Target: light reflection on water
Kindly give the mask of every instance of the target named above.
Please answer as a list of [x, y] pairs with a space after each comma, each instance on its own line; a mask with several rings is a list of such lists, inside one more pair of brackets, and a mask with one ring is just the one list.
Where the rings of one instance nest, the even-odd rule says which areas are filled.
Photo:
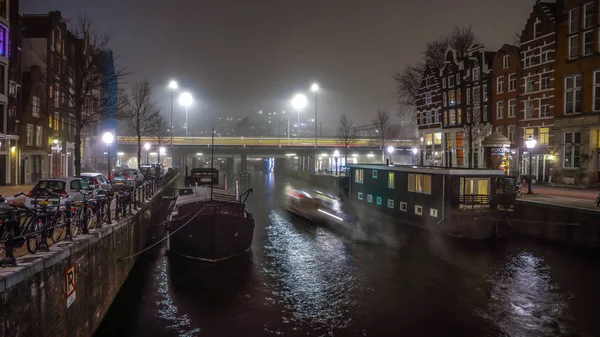
[[169, 289], [168, 257], [164, 254], [160, 254], [159, 261], [156, 266], [154, 280], [157, 291], [158, 298], [156, 302], [157, 307], [156, 314], [159, 318], [165, 321], [164, 327], [169, 331], [174, 334], [181, 337], [190, 337], [197, 336], [201, 330], [197, 328], [192, 328], [189, 316], [185, 313], [181, 313], [175, 304], [170, 294]]
[[282, 321], [294, 324], [294, 330], [299, 329], [303, 326], [308, 326], [314, 331], [330, 331], [349, 327], [353, 321], [350, 312], [356, 304], [355, 295], [358, 285], [358, 277], [353, 265], [353, 260], [346, 247], [347, 243], [330, 233], [317, 228], [312, 235], [307, 235], [300, 226], [296, 227], [279, 211], [271, 211], [269, 215], [268, 242], [264, 249], [266, 254], [271, 257], [271, 261], [264, 264], [263, 271], [274, 279], [274, 284], [267, 285], [274, 296], [265, 298], [265, 302], [277, 301], [284, 307]]
[[561, 336], [570, 334], [569, 328], [572, 323], [572, 318], [569, 313], [567, 302], [569, 298], [550, 277], [551, 270], [545, 263], [543, 259], [529, 252], [522, 252], [510, 258], [496, 271], [484, 277], [491, 287], [487, 307], [480, 314], [485, 318], [511, 336]]

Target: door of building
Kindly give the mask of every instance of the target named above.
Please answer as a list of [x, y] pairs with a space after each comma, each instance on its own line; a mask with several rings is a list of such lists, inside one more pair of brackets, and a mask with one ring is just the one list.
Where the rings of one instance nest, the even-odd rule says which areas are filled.
[[0, 185], [6, 185], [7, 181], [6, 180], [7, 168], [7, 164], [6, 159], [7, 161], [7, 157], [5, 154], [1, 154], [3, 155], [0, 155]]
[[32, 162], [31, 167], [31, 183], [35, 183], [42, 178], [42, 160], [41, 155], [32, 155], [31, 158]]

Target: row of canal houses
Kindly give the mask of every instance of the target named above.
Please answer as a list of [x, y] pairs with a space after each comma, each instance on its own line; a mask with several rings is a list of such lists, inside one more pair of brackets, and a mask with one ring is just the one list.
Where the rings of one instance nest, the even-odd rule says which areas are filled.
[[[520, 35], [519, 46], [506, 44], [496, 51], [490, 51], [478, 44], [472, 46], [465, 55], [459, 55], [453, 50], [447, 50], [444, 66], [440, 69], [427, 63], [420, 87], [417, 114], [420, 143], [419, 164], [433, 166], [477, 168], [494, 161], [489, 159], [490, 153], [485, 151], [486, 142], [504, 143], [495, 168], [503, 168], [508, 175], [517, 176], [528, 175], [530, 165], [533, 178], [538, 181], [585, 185], [594, 185], [600, 183], [600, 160], [598, 154], [600, 146], [600, 0], [558, 0], [554, 2], [537, 1]], [[531, 138], [538, 142], [530, 154], [524, 142]]]

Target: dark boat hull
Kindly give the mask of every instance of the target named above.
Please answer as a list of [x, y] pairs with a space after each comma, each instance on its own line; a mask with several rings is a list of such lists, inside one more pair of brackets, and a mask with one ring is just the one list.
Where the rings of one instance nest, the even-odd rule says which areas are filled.
[[180, 219], [172, 219], [169, 225], [169, 252], [175, 254], [190, 258], [206, 261], [214, 262], [234, 257], [242, 254], [248, 251], [252, 245], [254, 226], [255, 228], [254, 219], [250, 217], [241, 217], [224, 214], [205, 214], [197, 216], [184, 226], [185, 222], [191, 217], [187, 217]]

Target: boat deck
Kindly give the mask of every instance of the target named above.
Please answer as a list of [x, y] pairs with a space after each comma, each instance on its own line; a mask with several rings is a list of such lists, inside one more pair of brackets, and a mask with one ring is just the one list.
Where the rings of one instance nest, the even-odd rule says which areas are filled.
[[[176, 205], [178, 205], [206, 200], [209, 200], [211, 191], [210, 186], [193, 186], [188, 189], [192, 189], [194, 193], [177, 196]], [[227, 190], [222, 187], [218, 186], [213, 186], [213, 200], [222, 201], [229, 201], [234, 202], [236, 201], [236, 197], [234, 192]]]

